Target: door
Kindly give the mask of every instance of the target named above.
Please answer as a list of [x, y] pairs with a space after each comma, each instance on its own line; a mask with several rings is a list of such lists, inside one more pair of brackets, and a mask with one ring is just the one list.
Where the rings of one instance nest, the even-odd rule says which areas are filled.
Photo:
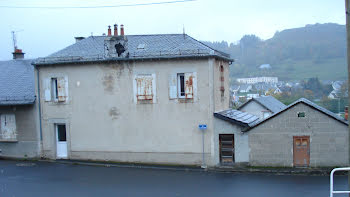
[[308, 136], [294, 136], [293, 139], [293, 152], [294, 166], [297, 167], [307, 167], [309, 166], [310, 158], [310, 137]]
[[221, 134], [219, 135], [220, 153], [220, 160], [221, 164], [233, 164], [234, 162], [234, 135], [232, 134]]
[[57, 147], [56, 148], [57, 152], [56, 154], [58, 159], [66, 159], [68, 155], [67, 152], [67, 146], [66, 129], [66, 125], [64, 124], [57, 124], [56, 127], [56, 143]]

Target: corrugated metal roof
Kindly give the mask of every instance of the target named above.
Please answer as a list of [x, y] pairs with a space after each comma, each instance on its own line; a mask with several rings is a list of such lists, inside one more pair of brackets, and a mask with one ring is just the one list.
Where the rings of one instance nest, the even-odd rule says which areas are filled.
[[221, 111], [216, 113], [214, 113], [214, 117], [224, 120], [246, 127], [250, 127], [250, 125], [255, 123], [255, 122], [259, 120], [259, 119], [257, 116], [240, 111], [232, 109], [228, 109], [228, 110]]
[[0, 61], [0, 105], [14, 105], [33, 104], [35, 100], [34, 77], [34, 68], [31, 64], [32, 60], [12, 60], [8, 61]]
[[[200, 57], [215, 56], [231, 61], [229, 54], [224, 53], [214, 49], [204, 44], [185, 34], [161, 34], [157, 35], [129, 35], [125, 36], [125, 40], [127, 40], [127, 47], [128, 58], [110, 58], [105, 56], [105, 40], [108, 40], [109, 36], [91, 36], [67, 47], [57, 52], [52, 54], [45, 58], [40, 58], [34, 63], [38, 65], [45, 64], [58, 63], [77, 62], [92, 61], [115, 60], [134, 60], [139, 59], [162, 58]], [[141, 45], [145, 47], [141, 49], [139, 46]]]
[[273, 97], [271, 96], [262, 96], [264, 97], [253, 98], [242, 105], [238, 108], [239, 110], [241, 109], [250, 102], [255, 101], [263, 106], [269, 110], [274, 113], [276, 113], [286, 108], [287, 106], [282, 103]]
[[325, 114], [334, 119], [339, 121], [344, 124], [348, 125], [348, 121], [341, 117], [326, 109], [304, 98], [302, 98], [298, 100], [289, 105], [284, 109], [280, 111], [265, 119], [257, 121], [250, 125], [250, 128], [249, 128], [243, 132], [246, 132], [259, 125], [262, 124], [270, 119], [271, 119], [285, 111], [300, 103], [303, 103]]

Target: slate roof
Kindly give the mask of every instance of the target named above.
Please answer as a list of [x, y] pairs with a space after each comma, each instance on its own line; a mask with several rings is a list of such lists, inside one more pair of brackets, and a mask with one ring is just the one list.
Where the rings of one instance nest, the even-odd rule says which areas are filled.
[[238, 110], [242, 109], [244, 106], [253, 101], [255, 101], [267, 109], [274, 113], [276, 113], [286, 108], [286, 105], [285, 105], [273, 97], [271, 96], [261, 96], [263, 97], [253, 98], [242, 105], [238, 108]]
[[260, 119], [257, 116], [244, 112], [232, 109], [228, 109], [228, 110], [221, 111], [216, 113], [214, 113], [214, 117], [216, 117], [223, 120], [228, 121], [234, 124], [237, 124], [244, 127], [250, 127], [250, 125], [252, 125], [257, 121]]
[[31, 64], [32, 60], [12, 60], [8, 61], [0, 61], [0, 105], [14, 105], [33, 104], [35, 100], [34, 77], [34, 68]]
[[[196, 57], [216, 57], [230, 61], [233, 61], [228, 54], [222, 52], [214, 49], [208, 46], [185, 34], [158, 34], [156, 35], [126, 35], [127, 43], [127, 49], [129, 54], [129, 58], [114, 58], [106, 57], [104, 49], [105, 40], [109, 36], [91, 36], [84, 39], [44, 58], [40, 58], [34, 63], [37, 65], [52, 64], [76, 62], [106, 61], [117, 60], [130, 60], [160, 58], [173, 58]], [[144, 48], [138, 48], [144, 44]]]
[[313, 108], [330, 117], [344, 124], [348, 125], [348, 121], [343, 118], [324, 108], [304, 98], [302, 98], [298, 100], [289, 105], [284, 109], [280, 111], [265, 119], [259, 120], [249, 125], [251, 126], [242, 132], [246, 132], [259, 125], [262, 124], [266, 121], [275, 117], [287, 110], [300, 103], [303, 103]]

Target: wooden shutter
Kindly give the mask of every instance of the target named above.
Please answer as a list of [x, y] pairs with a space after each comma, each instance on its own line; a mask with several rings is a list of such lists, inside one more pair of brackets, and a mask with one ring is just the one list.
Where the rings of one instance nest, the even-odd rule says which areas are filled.
[[45, 101], [51, 101], [51, 78], [45, 78], [43, 81], [43, 87], [45, 96], [44, 94]]
[[153, 100], [153, 76], [151, 75], [139, 75], [136, 77], [137, 95], [137, 100]]
[[17, 136], [16, 128], [16, 124], [15, 115], [13, 114], [2, 114], [1, 117], [1, 139], [6, 140], [16, 140]]
[[169, 99], [176, 99], [177, 97], [177, 75], [175, 72], [173, 75], [172, 73], [169, 77]]
[[193, 98], [193, 94], [194, 90], [193, 92], [194, 77], [193, 73], [185, 73], [185, 98], [190, 99], [191, 99]]
[[66, 81], [64, 77], [58, 77], [57, 80], [57, 84], [58, 96], [58, 100], [59, 102], [63, 102], [66, 101]]

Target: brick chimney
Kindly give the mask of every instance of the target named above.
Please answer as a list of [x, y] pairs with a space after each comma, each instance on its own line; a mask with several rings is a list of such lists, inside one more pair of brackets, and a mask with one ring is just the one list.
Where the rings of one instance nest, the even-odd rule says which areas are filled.
[[344, 109], [345, 113], [344, 117], [347, 121], [348, 119], [348, 106], [345, 106], [345, 111]]
[[24, 59], [24, 54], [26, 53], [23, 53], [21, 49], [14, 49], [16, 50], [12, 53], [13, 55], [13, 59]]
[[118, 36], [118, 25], [116, 24], [114, 24], [114, 36]]
[[108, 29], [108, 36], [111, 36], [111, 26], [109, 24]]
[[120, 35], [123, 36], [124, 36], [124, 28], [123, 24], [121, 24], [120, 31]]

